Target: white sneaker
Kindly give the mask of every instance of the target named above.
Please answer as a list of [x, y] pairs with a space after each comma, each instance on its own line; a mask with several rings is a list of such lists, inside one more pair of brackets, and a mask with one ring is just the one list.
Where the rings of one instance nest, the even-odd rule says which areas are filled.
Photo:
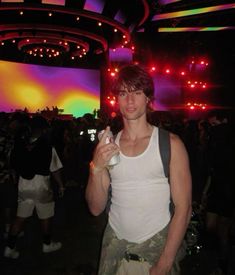
[[8, 258], [17, 259], [19, 256], [19, 252], [14, 248], [9, 248], [11, 247], [6, 246], [4, 252], [4, 256]]
[[58, 250], [62, 247], [62, 243], [60, 242], [52, 242], [48, 245], [44, 243], [43, 246], [43, 251], [44, 253], [48, 253], [53, 252]]

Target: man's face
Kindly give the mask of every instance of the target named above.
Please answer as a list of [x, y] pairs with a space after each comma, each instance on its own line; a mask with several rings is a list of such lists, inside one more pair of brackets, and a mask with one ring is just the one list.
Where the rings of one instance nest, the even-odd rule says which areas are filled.
[[146, 111], [148, 102], [149, 100], [146, 96], [142, 90], [139, 90], [129, 91], [125, 88], [119, 92], [118, 97], [118, 102], [120, 111], [124, 119], [129, 120], [135, 120], [145, 115], [146, 115]]

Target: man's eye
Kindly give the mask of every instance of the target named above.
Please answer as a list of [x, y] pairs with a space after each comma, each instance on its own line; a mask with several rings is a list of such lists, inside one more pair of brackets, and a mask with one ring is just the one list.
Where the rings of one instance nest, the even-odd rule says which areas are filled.
[[126, 93], [124, 92], [119, 92], [119, 96], [122, 97], [126, 96]]

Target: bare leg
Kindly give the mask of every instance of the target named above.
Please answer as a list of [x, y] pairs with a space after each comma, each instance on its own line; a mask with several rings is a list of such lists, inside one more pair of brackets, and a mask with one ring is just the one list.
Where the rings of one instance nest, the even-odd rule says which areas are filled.
[[11, 227], [10, 234], [13, 235], [18, 235], [18, 233], [22, 230], [25, 219], [26, 218], [20, 217], [16, 217], [14, 222]]
[[49, 219], [41, 219], [41, 224], [43, 235], [43, 252], [46, 253], [52, 252], [60, 249], [62, 245], [60, 242], [54, 242], [52, 241], [51, 232], [51, 218], [47, 218]]
[[41, 225], [43, 236], [43, 242], [46, 244], [50, 244], [51, 240], [51, 218], [47, 218], [49, 219], [40, 219], [41, 223]]
[[18, 233], [22, 230], [25, 219], [25, 218], [20, 217], [16, 217], [14, 222], [11, 227], [10, 233], [8, 237], [7, 244], [10, 248], [14, 248], [16, 246], [16, 242]]

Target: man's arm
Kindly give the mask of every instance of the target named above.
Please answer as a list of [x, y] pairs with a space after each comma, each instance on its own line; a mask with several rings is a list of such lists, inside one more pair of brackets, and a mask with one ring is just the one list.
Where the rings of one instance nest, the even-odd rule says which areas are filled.
[[167, 274], [170, 270], [173, 264], [178, 250], [181, 244], [188, 226], [191, 216], [191, 175], [189, 165], [188, 156], [184, 145], [178, 136], [171, 134], [170, 138], [171, 146], [170, 174], [170, 182], [171, 196], [173, 201], [174, 207], [174, 213], [169, 226], [168, 234], [165, 246], [160, 258], [157, 264], [151, 268], [150, 273], [152, 275], [163, 275]]
[[58, 193], [60, 198], [62, 198], [64, 195], [65, 188], [63, 183], [62, 168], [60, 168], [60, 169], [53, 172], [51, 172], [52, 177], [58, 186]]
[[58, 187], [58, 193], [61, 198], [64, 196], [64, 192], [65, 190], [63, 182], [62, 170], [63, 166], [59, 157], [57, 153], [55, 148], [53, 146], [52, 148], [52, 156], [50, 165], [50, 169], [51, 175], [53, 179], [57, 185]]
[[109, 174], [107, 168], [108, 163], [112, 156], [118, 153], [119, 149], [117, 145], [113, 143], [106, 144], [106, 140], [109, 131], [109, 127], [107, 127], [103, 135], [94, 152], [93, 159], [90, 165], [90, 171], [87, 188], [86, 189], [86, 199], [90, 210], [92, 214], [96, 216], [102, 213], [105, 209], [108, 198], [108, 194], [110, 183], [110, 179]]

